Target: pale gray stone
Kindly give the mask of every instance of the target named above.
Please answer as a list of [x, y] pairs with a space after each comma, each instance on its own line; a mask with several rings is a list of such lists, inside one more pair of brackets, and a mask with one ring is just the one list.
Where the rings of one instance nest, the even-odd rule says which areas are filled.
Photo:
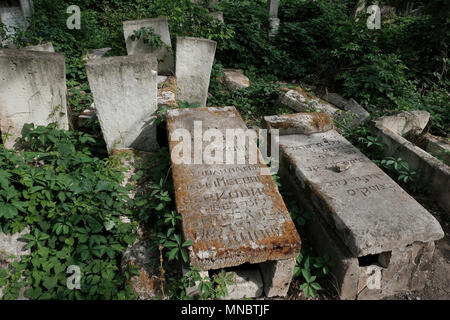
[[105, 56], [107, 52], [108, 52], [113, 48], [102, 48], [98, 49], [91, 49], [82, 57], [83, 61], [87, 62], [91, 60], [93, 60], [104, 57]]
[[209, 82], [217, 44], [215, 41], [205, 39], [188, 37], [177, 37], [176, 67], [176, 72], [178, 88], [178, 100], [193, 103], [198, 103], [201, 107], [205, 107], [208, 95]]
[[264, 292], [267, 297], [277, 297], [275, 296], [284, 297], [287, 295], [291, 281], [293, 277], [294, 269], [296, 262], [296, 258], [290, 259], [273, 261], [269, 261], [259, 264], [263, 278], [264, 284]]
[[250, 85], [250, 80], [244, 74], [242, 70], [236, 69], [225, 69], [223, 70], [224, 76], [224, 78], [227, 85], [228, 89], [232, 91], [249, 87]]
[[115, 148], [132, 148], [137, 150], [151, 152], [159, 149], [156, 137], [157, 83], [157, 63], [155, 55], [133, 55], [122, 57], [115, 57], [92, 60], [86, 66], [89, 83], [93, 94], [98, 117], [109, 153]]
[[[174, 71], [174, 60], [171, 48], [172, 48], [170, 35], [167, 17], [158, 17], [155, 18], [123, 22], [124, 35], [128, 54], [129, 55], [150, 53], [156, 55], [158, 62], [158, 74], [172, 75]], [[130, 40], [134, 31], [144, 27], [153, 29], [155, 34], [160, 35], [162, 41], [168, 47], [154, 48], [150, 47], [149, 45], [144, 43], [142, 39], [134, 41]]]
[[0, 68], [2, 72], [0, 76], [0, 128], [2, 132], [4, 146], [11, 149], [15, 147], [15, 140], [20, 137], [24, 124], [31, 123], [44, 126], [54, 122], [58, 123], [59, 128], [68, 130], [69, 126], [66, 98], [65, 54], [23, 50], [0, 49]]
[[419, 146], [436, 157], [439, 157], [445, 164], [450, 165], [450, 142], [446, 138], [430, 135], [432, 134], [426, 134], [423, 139]]
[[271, 37], [275, 37], [278, 33], [278, 32], [280, 25], [280, 20], [279, 18], [271, 17], [270, 20], [270, 29], [269, 36]]
[[391, 116], [385, 116], [377, 119], [375, 122], [379, 127], [383, 127], [389, 130], [398, 135], [403, 136], [418, 136], [422, 134], [424, 130], [427, 126], [430, 121], [430, 115], [427, 111], [419, 110], [413, 111], [407, 111]]
[[328, 103], [303, 91], [303, 90], [298, 89], [296, 90], [290, 90], [283, 95], [280, 100], [281, 104], [294, 110], [298, 112], [302, 112], [314, 110], [323, 111], [333, 116], [339, 109]]
[[51, 52], [55, 52], [53, 45], [51, 42], [47, 42], [37, 45], [24, 47], [23, 49], [25, 50], [38, 51]]
[[219, 11], [215, 12], [212, 12], [208, 14], [210, 16], [222, 22], [223, 23], [224, 23], [224, 19], [223, 12]]
[[[434, 241], [443, 237], [443, 231], [436, 219], [369, 159], [334, 130], [308, 135], [290, 135], [280, 136], [280, 148], [282, 155], [291, 161], [290, 165], [296, 168], [296, 177], [305, 188], [310, 188], [311, 192], [325, 207], [321, 213], [323, 218], [337, 234], [355, 257], [388, 251], [404, 247], [416, 241], [425, 242]], [[343, 163], [352, 165], [346, 170], [341, 171], [333, 169], [338, 165]]]
[[273, 18], [277, 18], [278, 16], [279, 0], [268, 0], [267, 3], [268, 8], [269, 16]]
[[314, 133], [325, 132], [334, 129], [334, 122], [328, 114], [320, 112], [313, 112], [309, 113], [303, 113], [269, 116], [264, 117], [264, 122], [267, 128], [279, 130], [279, 135], [305, 134], [308, 135]]
[[224, 299], [232, 300], [236, 300], [248, 298], [256, 298], [260, 297], [263, 293], [263, 283], [262, 279], [261, 274], [258, 268], [253, 269], [228, 272], [227, 271], [227, 275], [232, 274], [233, 276], [233, 285], [227, 285], [228, 295]]
[[[30, 234], [30, 230], [27, 226], [23, 231], [18, 233], [12, 234], [6, 234], [0, 231], [0, 270], [9, 267], [15, 261], [20, 261], [21, 257], [27, 255], [31, 254], [31, 249], [24, 249], [28, 241], [22, 238], [25, 234]], [[24, 293], [27, 288], [23, 288], [19, 294], [19, 300], [27, 300]], [[0, 301], [3, 296], [3, 287], [0, 287]]]

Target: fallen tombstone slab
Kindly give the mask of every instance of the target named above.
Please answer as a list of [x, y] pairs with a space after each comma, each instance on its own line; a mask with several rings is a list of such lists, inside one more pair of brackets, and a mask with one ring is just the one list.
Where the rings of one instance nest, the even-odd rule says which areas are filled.
[[105, 141], [109, 152], [116, 148], [130, 148], [142, 151], [152, 152], [159, 149], [156, 137], [157, 83], [157, 63], [155, 55], [148, 54], [144, 55], [135, 55], [120, 57], [113, 57], [91, 60], [86, 66], [89, 83], [93, 94], [97, 114]]
[[374, 121], [374, 127], [375, 133], [387, 147], [384, 149], [385, 155], [397, 158], [401, 158], [407, 162], [410, 170], [416, 170], [421, 183], [428, 186], [430, 192], [430, 197], [436, 200], [437, 204], [450, 215], [450, 167], [415, 144], [422, 142], [422, 137], [429, 122], [430, 116], [428, 112], [424, 111], [414, 111], [412, 112], [406, 112], [392, 116], [380, 118]]
[[[171, 40], [167, 18], [165, 17], [159, 17], [155, 18], [123, 22], [124, 36], [125, 38], [128, 55], [141, 54], [155, 54], [158, 61], [158, 70], [159, 74], [168, 75], [172, 75], [174, 71], [174, 60], [172, 52]], [[147, 43], [144, 42], [145, 34], [139, 39], [134, 40], [132, 39], [134, 32], [142, 28], [151, 28], [155, 34], [159, 35], [161, 40], [166, 45], [161, 47], [152, 47]]]
[[301, 88], [297, 87], [297, 88], [288, 91], [281, 97], [280, 102], [281, 104], [294, 110], [295, 111], [300, 112], [315, 111], [313, 110], [323, 111], [333, 116], [339, 111], [339, 109], [323, 100], [308, 93]]
[[31, 123], [44, 126], [54, 122], [58, 124], [59, 128], [68, 130], [69, 126], [66, 97], [65, 54], [23, 50], [7, 49], [0, 49], [0, 67], [2, 71], [0, 79], [0, 129], [2, 133], [4, 147], [11, 149], [17, 147], [15, 141], [21, 134], [24, 124]]
[[[443, 231], [436, 219], [370, 160], [344, 138], [335, 131], [324, 128], [323, 132], [308, 134], [309, 132], [280, 136], [281, 166], [281, 177], [294, 189], [299, 201], [314, 213], [307, 231], [319, 253], [327, 253], [333, 258], [336, 266], [333, 271], [340, 287], [340, 298], [345, 299], [358, 299], [381, 298], [401, 292], [423, 288], [426, 270], [433, 254], [434, 242], [443, 237]], [[265, 117], [266, 125], [270, 127], [271, 117]], [[315, 127], [315, 121], [311, 121], [311, 127]], [[311, 114], [303, 114], [309, 119]]]
[[214, 59], [217, 42], [205, 39], [188, 37], [177, 37], [176, 62], [176, 73], [178, 88], [178, 100], [190, 103], [197, 103], [201, 107], [205, 107], [208, 95], [208, 91], [212, 67]]
[[224, 79], [228, 89], [232, 91], [249, 87], [250, 85], [250, 80], [244, 74], [242, 70], [236, 69], [224, 69], [223, 71], [224, 75]]
[[[286, 295], [292, 276], [296, 258], [300, 250], [300, 238], [274, 182], [270, 175], [263, 175], [269, 168], [259, 162], [252, 164], [249, 157], [241, 164], [225, 163], [218, 161], [213, 164], [208, 164], [203, 161], [179, 161], [179, 134], [183, 134], [183, 139], [186, 143], [199, 142], [204, 134], [211, 133], [210, 128], [218, 135], [226, 135], [227, 129], [241, 137], [247, 129], [235, 107], [216, 108], [175, 109], [167, 111], [167, 122], [177, 211], [182, 215], [184, 239], [194, 241], [189, 254], [191, 265], [204, 271], [236, 266], [246, 263], [258, 264], [271, 279], [264, 278], [266, 296]], [[230, 152], [234, 161], [235, 150], [242, 150], [244, 146], [234, 145], [234, 137], [230, 143], [217, 145], [214, 154], [223, 151], [225, 155]], [[197, 145], [195, 153], [208, 154], [210, 146], [205, 142], [203, 146]], [[251, 138], [247, 149], [257, 150], [254, 142]], [[190, 151], [183, 151], [183, 157], [192, 155]]]

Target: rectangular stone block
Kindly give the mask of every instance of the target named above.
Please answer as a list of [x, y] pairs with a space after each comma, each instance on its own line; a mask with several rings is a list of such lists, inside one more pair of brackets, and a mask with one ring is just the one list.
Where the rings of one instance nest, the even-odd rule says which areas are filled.
[[[156, 55], [158, 62], [158, 74], [172, 75], [174, 72], [174, 60], [169, 29], [168, 22], [166, 17], [158, 17], [155, 18], [123, 22], [124, 36], [125, 38], [128, 55], [141, 54], [152, 54]], [[142, 28], [152, 28], [155, 34], [160, 35], [162, 41], [167, 47], [154, 48], [144, 42], [142, 38], [138, 40], [133, 41], [131, 37], [135, 31]]]
[[6, 148], [14, 148], [16, 139], [21, 136], [23, 125], [27, 123], [33, 123], [37, 125], [47, 125], [55, 121], [61, 129], [69, 129], [66, 99], [65, 54], [9, 49], [0, 49], [0, 129], [2, 133], [3, 142]]
[[268, 0], [267, 3], [269, 13], [270, 17], [275, 18], [279, 17], [278, 16], [278, 14], [279, 0]]
[[217, 44], [215, 41], [205, 39], [188, 37], [177, 37], [176, 68], [176, 73], [179, 92], [178, 97], [179, 100], [191, 103], [198, 103], [200, 107], [205, 107], [207, 101], [210, 78], [213, 63]]
[[264, 262], [259, 265], [262, 273], [264, 284], [264, 292], [267, 297], [273, 297], [278, 296], [283, 297], [287, 295], [288, 291], [293, 275], [294, 269], [296, 262], [296, 257], [291, 259]]
[[[167, 122], [177, 211], [182, 215], [184, 239], [194, 240], [194, 244], [190, 250], [190, 263], [195, 267], [206, 270], [236, 266], [246, 263], [256, 264], [270, 260], [283, 260], [297, 257], [300, 250], [300, 238], [278, 190], [271, 176], [262, 174], [268, 171], [266, 165], [259, 162], [252, 164], [248, 156], [243, 164], [210, 162], [203, 161], [205, 154], [212, 153], [211, 146], [215, 146], [214, 152], [232, 153], [234, 159], [235, 151], [245, 147], [234, 144], [234, 139], [220, 142], [219, 136], [225, 137], [227, 129], [240, 136], [244, 135], [247, 129], [237, 110], [233, 107], [213, 108], [177, 109], [167, 111]], [[178, 158], [181, 153], [181, 138], [189, 145], [195, 140], [194, 147], [183, 150], [183, 154], [189, 157], [182, 161]], [[201, 146], [202, 137], [214, 132], [217, 140], [213, 144], [205, 142]], [[257, 150], [254, 140], [249, 139], [248, 148]], [[194, 154], [194, 159], [188, 159]]]
[[157, 61], [154, 55], [147, 54], [119, 57], [101, 58], [90, 61], [86, 66], [89, 83], [93, 94], [98, 117], [109, 153], [114, 149], [131, 148], [141, 151], [153, 152], [159, 149], [156, 137], [157, 83]]
[[[436, 219], [401, 188], [388, 176], [371, 161], [334, 130], [309, 134], [296, 134], [280, 136], [280, 141], [282, 177], [290, 182], [299, 198], [301, 205], [309, 204], [313, 217], [305, 231], [312, 238], [320, 254], [326, 253], [335, 258], [337, 265], [334, 271], [340, 290], [340, 294], [343, 299], [365, 299], [385, 297], [400, 292], [423, 286], [425, 265], [431, 260], [434, 241], [443, 237], [443, 231]], [[309, 114], [304, 115], [310, 118]]]

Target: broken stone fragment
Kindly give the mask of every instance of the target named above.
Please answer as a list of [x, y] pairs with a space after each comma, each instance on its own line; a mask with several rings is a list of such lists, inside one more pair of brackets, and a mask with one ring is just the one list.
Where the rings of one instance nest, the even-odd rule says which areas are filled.
[[333, 121], [329, 115], [323, 112], [312, 112], [310, 113], [302, 113], [268, 116], [264, 117], [266, 127], [270, 129], [278, 129], [280, 135], [301, 134], [309, 135], [314, 133], [325, 132], [333, 129], [334, 125]]
[[158, 76], [158, 108], [165, 107], [178, 107], [177, 100], [177, 86], [176, 77], [170, 76], [169, 77], [165, 76]]
[[375, 121], [376, 125], [388, 129], [396, 134], [401, 136], [418, 137], [423, 133], [430, 121], [430, 115], [427, 111], [419, 110], [413, 111], [407, 111], [391, 116], [385, 116], [380, 118]]
[[102, 48], [98, 49], [90, 49], [82, 58], [83, 61], [88, 62], [89, 60], [93, 60], [104, 57], [106, 53], [110, 51], [112, 49], [110, 48]]
[[23, 48], [24, 50], [37, 51], [52, 52], [54, 53], [55, 51], [52, 43], [51, 42], [48, 42], [37, 45], [29, 46]]
[[224, 23], [224, 19], [223, 12], [219, 11], [215, 12], [212, 12], [208, 14], [210, 16], [222, 22], [223, 23]]
[[228, 295], [223, 299], [234, 300], [249, 298], [256, 298], [260, 297], [263, 293], [263, 282], [260, 271], [256, 268], [254, 269], [234, 271], [229, 272], [226, 274], [233, 274], [233, 285], [227, 285]]
[[298, 87], [285, 93], [281, 98], [280, 101], [281, 104], [294, 110], [298, 112], [314, 111], [315, 110], [319, 111], [323, 111], [333, 116], [339, 109], [327, 102], [323, 100], [308, 93], [302, 89]]
[[224, 72], [224, 78], [227, 85], [228, 89], [232, 91], [249, 87], [250, 85], [250, 80], [244, 74], [242, 70], [236, 69], [224, 69], [223, 74]]

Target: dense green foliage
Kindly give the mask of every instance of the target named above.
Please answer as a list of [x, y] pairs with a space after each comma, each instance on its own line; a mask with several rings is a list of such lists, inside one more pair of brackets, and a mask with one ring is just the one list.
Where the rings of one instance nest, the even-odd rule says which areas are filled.
[[[31, 250], [31, 254], [22, 257], [21, 261], [13, 264], [13, 268], [2, 270], [0, 276], [0, 286], [12, 281], [5, 291], [5, 298], [16, 298], [22, 286], [27, 286], [26, 296], [33, 299], [113, 299], [133, 297], [133, 291], [125, 286], [126, 276], [120, 272], [120, 258], [126, 247], [134, 241], [134, 224], [122, 222], [120, 218], [129, 214], [131, 204], [128, 195], [128, 190], [120, 184], [123, 176], [112, 159], [101, 160], [91, 155], [89, 149], [93, 139], [86, 134], [59, 130], [52, 126], [35, 128], [26, 126], [22, 141], [26, 151], [17, 154], [0, 146], [0, 230], [7, 233], [22, 231], [28, 225], [29, 235], [22, 236], [29, 241], [26, 248]], [[67, 276], [66, 271], [69, 265], [78, 265], [82, 271], [81, 290], [70, 291], [66, 286]]]
[[[270, 21], [265, 0], [238, 0], [220, 1], [216, 8], [193, 4], [191, 0], [34, 0], [35, 12], [27, 31], [20, 31], [12, 40], [19, 47], [51, 41], [57, 52], [65, 52], [69, 104], [74, 118], [93, 103], [82, 56], [90, 49], [110, 47], [109, 55], [126, 55], [122, 21], [164, 16], [168, 18], [173, 48], [169, 54], [176, 53], [176, 36], [201, 37], [217, 41], [216, 61], [213, 68], [208, 106], [236, 105], [249, 126], [259, 125], [263, 115], [293, 112], [277, 104], [281, 90], [286, 87], [308, 84], [353, 98], [369, 110], [374, 117], [399, 110], [422, 109], [430, 112], [433, 120], [432, 132], [446, 137], [450, 132], [450, 118], [448, 64], [448, 45], [450, 38], [449, 0], [422, 1], [425, 7], [419, 16], [398, 14], [394, 17], [383, 17], [381, 30], [368, 30], [365, 12], [356, 21], [353, 16], [355, 1], [309, 0], [280, 0], [279, 16], [281, 23], [277, 36], [270, 37]], [[224, 271], [202, 279], [195, 268], [182, 276], [179, 268], [188, 261], [187, 249], [193, 242], [189, 239], [183, 239], [180, 224], [181, 219], [175, 209], [168, 153], [166, 148], [134, 176], [136, 182], [150, 190], [150, 194], [138, 194], [133, 201], [129, 196], [129, 188], [121, 186], [123, 176], [119, 169], [120, 159], [107, 156], [98, 121], [94, 118], [75, 131], [62, 132], [53, 125], [35, 128], [27, 126], [22, 141], [23, 151], [16, 153], [0, 147], [0, 232], [13, 233], [28, 227], [30, 231], [26, 237], [31, 253], [0, 273], [0, 286], [7, 284], [4, 298], [15, 298], [23, 287], [27, 287], [26, 296], [35, 299], [117, 299], [134, 298], [135, 294], [126, 284], [134, 270], [121, 271], [120, 259], [127, 245], [134, 241], [136, 225], [152, 227], [151, 245], [161, 255], [154, 257], [153, 265], [159, 272], [166, 296], [185, 300], [185, 288], [200, 280], [198, 299], [215, 299], [226, 295], [226, 286], [231, 280]], [[406, 188], [417, 187], [416, 172], [410, 170], [404, 160], [383, 157], [383, 146], [366, 125], [352, 130], [343, 127], [344, 135]], [[304, 249], [298, 258], [295, 274], [306, 297], [315, 297], [329, 273], [332, 257], [318, 257]], [[251, 81], [251, 87], [230, 92], [221, 79], [223, 68], [242, 68]], [[79, 265], [83, 272], [81, 290], [72, 291], [66, 288], [67, 268], [71, 265]], [[302, 212], [281, 188], [291, 214], [299, 230], [308, 221], [309, 213]], [[66, 28], [68, 5], [78, 5], [81, 9], [81, 30]], [[134, 33], [135, 40], [140, 38], [153, 47], [163, 46], [161, 39], [149, 29], [142, 29]], [[207, 14], [218, 9], [224, 12], [225, 24]], [[380, 1], [395, 6], [403, 11], [403, 1]], [[129, 216], [133, 223], [122, 223], [121, 216]], [[188, 103], [179, 102], [180, 107], [193, 107]], [[4, 30], [0, 24], [0, 37], [5, 38]], [[160, 116], [160, 125], [164, 125], [164, 117]]]

